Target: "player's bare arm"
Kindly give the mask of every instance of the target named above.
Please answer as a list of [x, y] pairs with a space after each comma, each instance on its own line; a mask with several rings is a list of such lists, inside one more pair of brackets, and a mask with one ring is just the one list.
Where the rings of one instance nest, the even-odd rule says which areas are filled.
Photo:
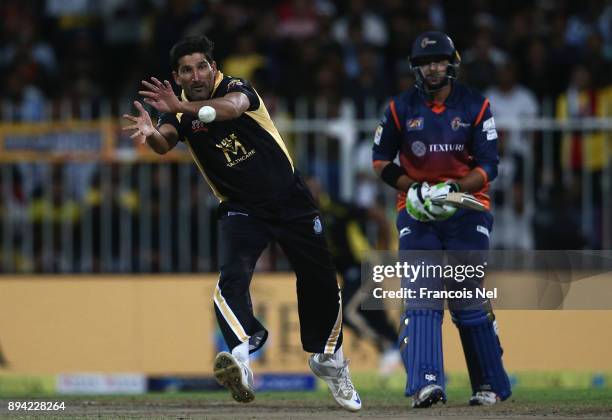
[[152, 106], [160, 112], [193, 114], [197, 116], [200, 109], [204, 106], [209, 106], [215, 109], [216, 113], [216, 119], [221, 121], [230, 120], [237, 118], [248, 109], [250, 104], [248, 98], [244, 93], [238, 92], [231, 92], [220, 98], [198, 101], [180, 101], [176, 96], [169, 81], [165, 80], [163, 83], [152, 76], [151, 82], [141, 81], [147, 90], [142, 90], [138, 93], [143, 96], [146, 103]]
[[481, 190], [484, 186], [486, 182], [485, 175], [483, 175], [483, 170], [477, 168], [471, 170], [467, 175], [460, 179], [455, 182], [459, 185], [460, 191], [470, 193], [476, 192]]
[[129, 137], [141, 144], [146, 142], [157, 154], [165, 154], [177, 145], [178, 139], [178, 132], [171, 124], [164, 124], [158, 129], [154, 126], [149, 115], [140, 102], [134, 100], [134, 105], [140, 114], [136, 116], [127, 114], [123, 114], [123, 118], [133, 123], [133, 124], [123, 127], [122, 130], [127, 131], [134, 131]]

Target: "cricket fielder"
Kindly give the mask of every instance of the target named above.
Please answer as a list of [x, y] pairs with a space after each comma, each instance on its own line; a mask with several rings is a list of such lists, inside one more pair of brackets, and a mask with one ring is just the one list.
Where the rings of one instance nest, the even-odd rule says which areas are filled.
[[308, 362], [312, 372], [327, 383], [335, 401], [346, 410], [355, 412], [361, 408], [361, 400], [352, 383], [342, 347], [342, 304], [334, 266], [327, 245], [319, 211], [303, 180], [295, 168], [282, 139], [273, 123], [261, 98], [248, 81], [225, 75], [218, 69], [212, 55], [214, 43], [206, 37], [190, 37], [177, 42], [170, 52], [174, 81], [182, 90], [181, 101], [176, 97], [168, 80], [162, 82], [155, 78], [143, 82], [144, 89], [139, 92], [147, 103], [162, 113], [156, 128], [140, 102], [135, 102], [139, 115], [124, 115], [132, 124], [125, 127], [137, 141], [146, 142], [156, 153], [165, 154], [181, 141], [188, 146], [195, 162], [220, 202], [218, 209], [220, 277], [213, 298], [215, 311], [220, 328], [231, 352], [221, 352], [215, 357], [214, 374], [219, 383], [227, 388], [236, 401], [247, 403], [255, 399], [253, 376], [248, 356], [262, 347], [268, 338], [268, 330], [254, 315], [250, 292], [250, 284], [257, 260], [270, 241], [275, 240], [286, 254], [296, 273], [296, 288], [303, 349], [311, 354]]
[[[392, 98], [375, 133], [373, 149], [373, 167], [383, 181], [399, 191], [397, 200], [399, 241], [399, 250], [426, 250], [487, 251], [493, 222], [489, 209], [490, 201], [486, 193], [490, 182], [496, 177], [498, 160], [496, 128], [488, 100], [469, 88], [455, 81], [460, 61], [460, 57], [451, 39], [442, 32], [433, 31], [421, 34], [414, 42], [409, 62], [416, 80], [416, 86]], [[401, 319], [400, 349], [408, 378], [405, 393], [413, 398], [413, 407], [422, 408], [446, 400], [441, 333], [443, 309], [415, 309], [408, 306]], [[489, 405], [508, 398], [511, 394], [510, 384], [502, 362], [502, 349], [497, 335], [495, 317], [490, 309], [454, 309], [449, 301], [452, 319], [459, 331], [472, 387], [471, 405]], [[460, 208], [437, 201], [455, 192], [470, 193], [486, 211], [480, 211]], [[400, 166], [393, 162], [399, 154]]]

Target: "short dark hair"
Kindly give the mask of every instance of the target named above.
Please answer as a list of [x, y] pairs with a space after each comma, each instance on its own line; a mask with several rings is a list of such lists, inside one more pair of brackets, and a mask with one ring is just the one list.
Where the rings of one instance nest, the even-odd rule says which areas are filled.
[[203, 53], [209, 62], [212, 63], [213, 59], [213, 55], [214, 43], [205, 36], [190, 36], [179, 41], [170, 49], [170, 62], [173, 70], [178, 71], [178, 62], [181, 57], [195, 53]]

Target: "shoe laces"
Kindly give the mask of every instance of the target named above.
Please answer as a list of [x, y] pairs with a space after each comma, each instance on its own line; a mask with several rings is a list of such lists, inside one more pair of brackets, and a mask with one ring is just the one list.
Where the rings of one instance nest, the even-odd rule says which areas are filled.
[[239, 363], [240, 366], [244, 377], [248, 385], [252, 387], [253, 385], [253, 375], [251, 370], [248, 366], [244, 361], [240, 360]]
[[339, 368], [338, 377], [338, 393], [342, 395], [344, 398], [349, 399], [352, 397], [354, 390], [354, 385], [353, 385], [349, 375], [348, 368], [349, 360], [344, 360], [342, 367]]

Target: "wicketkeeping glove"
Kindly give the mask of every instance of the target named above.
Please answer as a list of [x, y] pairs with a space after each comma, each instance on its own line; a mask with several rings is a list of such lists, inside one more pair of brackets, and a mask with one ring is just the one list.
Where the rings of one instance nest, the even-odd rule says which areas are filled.
[[450, 192], [456, 192], [460, 189], [456, 183], [445, 182], [443, 183], [439, 183], [431, 187], [429, 191], [429, 198], [425, 203], [425, 207], [428, 212], [435, 216], [436, 221], [444, 220], [452, 216], [456, 212], [457, 208], [450, 204], [441, 204], [440, 201], [445, 199]]
[[453, 183], [440, 183], [431, 187], [427, 182], [412, 184], [407, 194], [406, 209], [409, 215], [415, 219], [423, 222], [444, 220], [450, 217], [456, 212], [457, 208], [452, 205], [439, 203], [439, 201], [445, 198], [449, 193], [458, 191], [458, 186]]
[[430, 191], [430, 185], [426, 182], [421, 183], [413, 183], [410, 187], [407, 193], [406, 204], [406, 210], [409, 215], [416, 220], [423, 222], [426, 222], [435, 220], [435, 216], [426, 209], [426, 203], [429, 199]]

